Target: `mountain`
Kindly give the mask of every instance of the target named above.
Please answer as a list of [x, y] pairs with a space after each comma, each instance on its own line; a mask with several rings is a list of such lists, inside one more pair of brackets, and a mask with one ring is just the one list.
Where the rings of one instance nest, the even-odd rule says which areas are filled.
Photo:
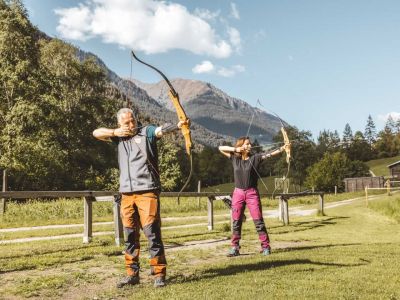
[[[123, 79], [107, 67], [101, 59], [94, 54], [80, 50], [79, 49], [77, 55], [80, 60], [90, 57], [94, 58], [105, 71], [108, 79], [113, 87], [117, 88], [129, 101], [131, 103], [126, 105], [133, 106], [134, 110], [138, 110], [143, 119], [139, 120], [144, 123], [151, 123], [159, 125], [166, 123], [177, 123], [178, 119], [175, 110], [170, 110], [151, 97], [147, 92], [132, 81]], [[221, 145], [224, 142], [229, 142], [233, 143], [234, 139], [231, 137], [211, 131], [194, 121], [191, 121], [191, 128], [192, 138], [196, 144], [206, 145], [214, 147]]]
[[[210, 83], [195, 80], [181, 79], [173, 79], [172, 83], [179, 95], [182, 105], [192, 122], [191, 128], [193, 138], [196, 142], [214, 147], [226, 142], [234, 143], [235, 139], [246, 134], [251, 121], [250, 136], [262, 143], [270, 142], [278, 132], [281, 126], [280, 120], [276, 117], [250, 105], [244, 101], [230, 96]], [[130, 80], [121, 78], [107, 67], [96, 55], [79, 50], [77, 55], [81, 60], [89, 56], [94, 57], [105, 70], [111, 84], [124, 94], [135, 107], [153, 123], [162, 124], [166, 122], [175, 123], [177, 119], [175, 110], [168, 96], [168, 85], [163, 81], [154, 84], [144, 83], [136, 79]]]
[[[281, 126], [280, 120], [275, 116], [267, 113], [260, 109], [253, 107], [244, 101], [230, 96], [221, 90], [209, 83], [195, 80], [179, 79], [174, 79], [171, 82], [180, 96], [180, 100], [186, 112], [192, 120], [213, 132], [234, 138], [246, 135], [248, 129], [252, 119], [252, 121], [249, 135], [262, 143], [271, 141], [273, 136], [275, 136]], [[145, 90], [147, 94], [157, 101], [161, 105], [171, 111], [175, 110], [174, 109], [171, 102], [168, 97], [168, 85], [163, 81], [154, 84], [144, 83], [137, 80], [132, 80], [135, 85]]]

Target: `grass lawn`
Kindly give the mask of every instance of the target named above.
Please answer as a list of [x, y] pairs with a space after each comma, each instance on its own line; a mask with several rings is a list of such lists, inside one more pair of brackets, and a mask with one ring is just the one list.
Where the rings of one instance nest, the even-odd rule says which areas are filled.
[[[18, 244], [0, 245], [0, 299], [36, 298], [41, 299], [204, 299], [263, 299], [267, 298], [316, 299], [400, 299], [400, 257], [399, 253], [400, 239], [400, 224], [398, 218], [400, 194], [372, 200], [367, 208], [362, 198], [351, 204], [326, 210], [326, 216], [291, 217], [291, 224], [285, 227], [276, 219], [266, 219], [272, 243], [273, 254], [265, 258], [258, 253], [259, 246], [253, 223], [249, 221], [244, 224], [241, 256], [228, 259], [225, 255], [229, 245], [229, 228], [221, 216], [214, 232], [209, 232], [205, 226], [162, 231], [167, 250], [168, 268], [168, 285], [162, 289], [153, 289], [147, 261], [146, 241], [142, 238], [143, 244], [141, 262], [142, 268], [140, 285], [117, 290], [114, 283], [123, 273], [122, 247], [113, 246], [113, 236], [95, 237], [91, 244], [83, 245], [80, 238]], [[164, 226], [202, 221], [185, 218], [180, 221], [174, 221]], [[108, 217], [107, 213], [99, 213], [97, 218]], [[347, 195], [348, 199], [359, 195]], [[190, 212], [177, 212], [184, 215]], [[221, 212], [228, 212], [221, 207]]]
[[400, 160], [400, 155], [395, 157], [378, 159], [374, 160], [372, 160], [366, 163], [374, 174], [377, 176], [389, 176], [389, 170], [387, 166], [391, 164]]

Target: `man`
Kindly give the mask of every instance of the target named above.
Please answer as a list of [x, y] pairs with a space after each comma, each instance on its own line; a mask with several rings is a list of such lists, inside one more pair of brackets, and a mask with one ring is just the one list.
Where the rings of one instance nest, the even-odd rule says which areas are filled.
[[134, 285], [139, 283], [139, 258], [140, 246], [139, 241], [141, 227], [149, 242], [151, 274], [155, 276], [154, 287], [161, 287], [165, 286], [166, 266], [166, 261], [161, 234], [161, 227], [159, 195], [161, 187], [158, 165], [158, 157], [156, 141], [165, 134], [175, 131], [187, 122], [181, 121], [176, 125], [165, 125], [159, 128], [153, 125], [139, 126], [131, 109], [123, 108], [118, 111], [117, 116], [119, 127], [115, 129], [101, 128], [94, 130], [93, 134], [95, 138], [104, 141], [112, 141], [118, 146], [118, 158], [120, 174], [120, 186], [119, 190], [122, 195], [121, 204], [121, 215], [125, 233], [125, 263], [127, 274], [116, 286], [120, 288], [126, 285]]

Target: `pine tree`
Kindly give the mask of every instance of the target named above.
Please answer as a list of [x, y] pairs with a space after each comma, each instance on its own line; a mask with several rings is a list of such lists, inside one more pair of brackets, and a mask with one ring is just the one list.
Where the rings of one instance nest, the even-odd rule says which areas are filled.
[[391, 115], [389, 115], [385, 125], [385, 131], [388, 132], [392, 133], [396, 133], [397, 129], [396, 127], [396, 123]]
[[376, 128], [373, 120], [371, 116], [372, 115], [369, 115], [367, 121], [367, 122], [364, 133], [365, 138], [371, 147], [376, 140], [377, 133], [376, 132]]
[[344, 129], [342, 141], [344, 145], [344, 148], [348, 148], [352, 142], [353, 140], [353, 135], [352, 130], [349, 124], [348, 123], [345, 125], [345, 129]]
[[398, 134], [399, 136], [400, 132], [400, 118], [398, 118], [398, 120], [396, 122], [396, 134]]

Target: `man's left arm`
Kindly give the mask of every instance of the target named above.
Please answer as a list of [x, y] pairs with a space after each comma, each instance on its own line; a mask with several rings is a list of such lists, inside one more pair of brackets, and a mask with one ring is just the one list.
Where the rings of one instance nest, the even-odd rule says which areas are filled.
[[163, 135], [174, 132], [181, 128], [184, 124], [185, 125], [189, 124], [189, 120], [185, 121], [179, 121], [178, 124], [174, 125], [172, 124], [168, 124], [168, 123], [156, 128], [155, 130], [155, 134], [157, 138], [161, 138]]

